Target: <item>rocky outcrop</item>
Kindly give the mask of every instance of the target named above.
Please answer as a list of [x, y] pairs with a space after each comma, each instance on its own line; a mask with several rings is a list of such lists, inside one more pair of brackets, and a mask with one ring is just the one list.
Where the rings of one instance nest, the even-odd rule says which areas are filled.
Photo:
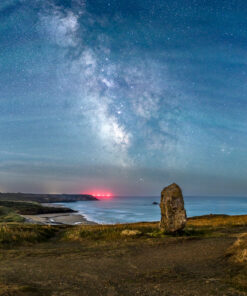
[[177, 184], [174, 183], [170, 185], [166, 187], [165, 187], [161, 193], [161, 203], [160, 201], [161, 215], [160, 228], [166, 232], [168, 233], [172, 233], [181, 230], [185, 227], [187, 218], [186, 216], [186, 212], [184, 206], [184, 202], [182, 192], [180, 188]]

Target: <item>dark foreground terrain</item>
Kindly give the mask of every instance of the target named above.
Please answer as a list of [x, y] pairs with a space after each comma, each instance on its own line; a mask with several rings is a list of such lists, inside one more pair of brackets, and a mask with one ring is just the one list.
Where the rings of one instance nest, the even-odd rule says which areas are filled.
[[120, 295], [211, 295], [247, 295], [247, 235], [247, 216], [209, 216], [207, 217], [190, 219], [184, 232], [173, 236], [165, 235], [160, 232], [157, 223], [144, 223], [109, 226], [50, 226], [2, 223], [0, 227], [0, 295], [9, 296], [34, 295], [55, 296], [71, 295], [79, 296], [90, 295], [94, 296], [101, 295], [111, 296]]

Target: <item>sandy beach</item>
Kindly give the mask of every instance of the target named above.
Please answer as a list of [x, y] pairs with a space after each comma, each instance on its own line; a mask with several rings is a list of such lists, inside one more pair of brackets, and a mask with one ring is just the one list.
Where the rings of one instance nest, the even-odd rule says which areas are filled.
[[29, 223], [44, 224], [48, 225], [51, 224], [57, 224], [76, 225], [81, 224], [85, 225], [89, 225], [96, 224], [95, 222], [89, 221], [86, 218], [79, 214], [73, 213], [55, 213], [53, 214], [49, 214], [29, 215], [21, 215], [27, 220], [25, 221]]
[[[27, 215], [22, 215], [26, 220], [27, 223], [45, 224], [47, 225], [51, 224], [54, 225], [62, 224], [69, 225], [77, 225], [81, 224], [85, 225], [89, 225], [98, 224], [92, 221], [88, 221], [84, 216], [77, 213], [49, 213], [47, 214]], [[61, 205], [56, 205], [44, 203], [42, 205], [48, 207], [46, 206], [53, 207], [64, 207]]]

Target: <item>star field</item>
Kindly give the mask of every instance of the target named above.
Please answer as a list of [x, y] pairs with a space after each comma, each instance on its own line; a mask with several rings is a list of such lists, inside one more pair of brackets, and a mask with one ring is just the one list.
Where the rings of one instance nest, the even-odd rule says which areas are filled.
[[185, 1], [138, 1], [69, 0], [65, 1], [45, 0], [3, 0], [0, 5], [0, 191], [49, 192], [89, 192], [94, 189], [101, 189], [118, 194], [159, 194], [160, 189], [171, 182], [178, 182], [187, 194], [246, 194], [247, 153], [246, 78], [247, 4], [243, 1], [205, 1], [201, 0]]

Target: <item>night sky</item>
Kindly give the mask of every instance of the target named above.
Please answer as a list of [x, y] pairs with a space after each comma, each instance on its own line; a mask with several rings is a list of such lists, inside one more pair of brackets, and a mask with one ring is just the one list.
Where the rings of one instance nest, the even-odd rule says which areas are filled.
[[186, 194], [196, 194], [247, 195], [247, 13], [247, 0], [154, 0], [70, 0], [66, 1], [46, 0], [1, 0], [0, 5], [0, 192], [91, 193], [95, 191], [124, 195], [158, 195], [163, 187], [172, 182], [177, 182]]

